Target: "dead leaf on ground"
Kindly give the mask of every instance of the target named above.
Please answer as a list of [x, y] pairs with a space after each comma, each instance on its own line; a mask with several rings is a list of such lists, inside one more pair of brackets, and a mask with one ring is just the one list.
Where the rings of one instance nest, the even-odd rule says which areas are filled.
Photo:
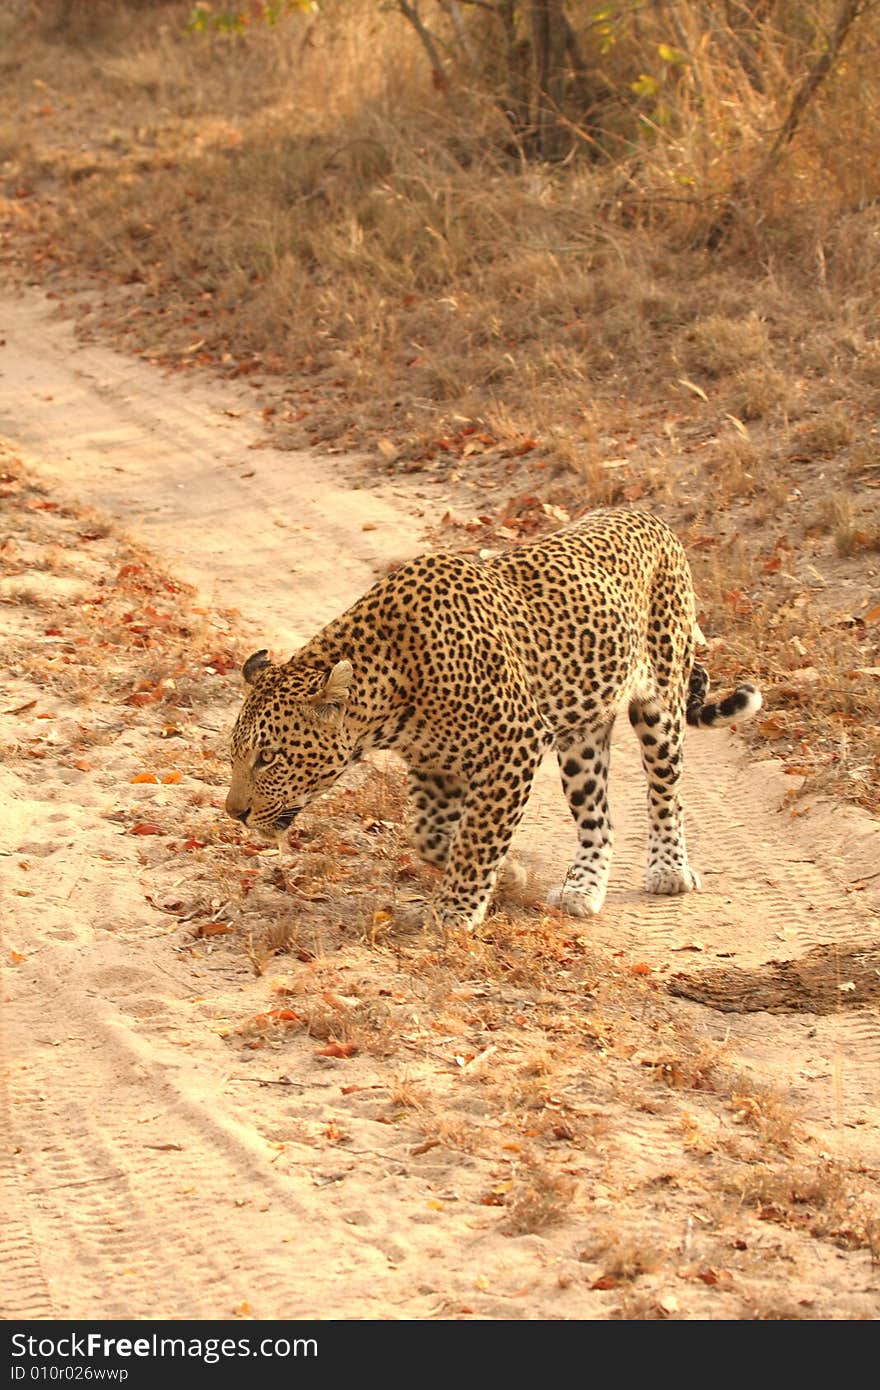
[[340, 1042], [331, 1039], [325, 1047], [316, 1050], [314, 1055], [321, 1057], [330, 1057], [342, 1059], [349, 1058], [357, 1053], [358, 1049], [356, 1044], [349, 1042]]

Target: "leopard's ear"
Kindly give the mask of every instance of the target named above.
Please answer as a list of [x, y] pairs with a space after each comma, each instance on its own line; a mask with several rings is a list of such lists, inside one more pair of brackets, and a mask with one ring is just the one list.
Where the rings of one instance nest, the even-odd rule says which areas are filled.
[[242, 671], [245, 682], [249, 685], [253, 685], [257, 676], [262, 669], [271, 664], [268, 657], [267, 649], [261, 649], [250, 656], [245, 662]]
[[349, 660], [343, 659], [335, 664], [329, 674], [322, 690], [312, 697], [312, 702], [317, 713], [323, 716], [332, 717], [340, 715], [348, 700], [353, 677], [353, 669]]

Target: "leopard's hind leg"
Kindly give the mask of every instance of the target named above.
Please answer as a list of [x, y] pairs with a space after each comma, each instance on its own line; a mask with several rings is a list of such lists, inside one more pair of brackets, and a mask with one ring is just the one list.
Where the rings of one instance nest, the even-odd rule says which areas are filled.
[[689, 865], [685, 839], [684, 820], [679, 791], [683, 764], [682, 747], [684, 724], [683, 700], [671, 708], [657, 697], [645, 700], [632, 700], [629, 709], [630, 721], [640, 741], [642, 760], [648, 784], [648, 847], [645, 887], [648, 892], [668, 895], [685, 893], [700, 888], [699, 876]]
[[629, 718], [640, 743], [642, 762], [647, 781], [648, 825], [648, 847], [645, 887], [648, 892], [667, 895], [687, 893], [700, 887], [700, 879], [688, 862], [680, 787], [683, 768], [683, 744], [689, 681], [693, 665], [695, 629], [693, 590], [684, 554], [673, 558], [668, 569], [659, 573], [651, 600], [646, 639], [646, 660], [641, 679], [629, 705]]

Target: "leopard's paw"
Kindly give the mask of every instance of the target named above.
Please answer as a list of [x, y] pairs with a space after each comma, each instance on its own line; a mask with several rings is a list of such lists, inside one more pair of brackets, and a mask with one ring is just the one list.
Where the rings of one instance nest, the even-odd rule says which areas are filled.
[[565, 884], [561, 887], [550, 891], [547, 896], [548, 904], [576, 917], [586, 917], [598, 914], [601, 910], [605, 897], [605, 887], [588, 890], [581, 889], [569, 884]]
[[528, 873], [524, 865], [516, 857], [509, 856], [504, 860], [499, 872], [495, 887], [495, 894], [500, 897], [515, 894], [526, 886], [528, 879]]
[[701, 882], [698, 873], [687, 865], [674, 867], [660, 864], [647, 866], [644, 883], [646, 891], [657, 895], [677, 895], [700, 890]]

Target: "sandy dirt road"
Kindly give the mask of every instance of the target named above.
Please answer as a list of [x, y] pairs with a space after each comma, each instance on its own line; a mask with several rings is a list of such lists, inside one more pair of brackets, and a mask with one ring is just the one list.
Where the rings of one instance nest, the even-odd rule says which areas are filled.
[[[316, 1157], [311, 1138], [338, 1110], [338, 1080], [313, 1063], [289, 1089], [254, 1093], [210, 1024], [218, 998], [256, 988], [211, 960], [194, 963], [171, 954], [162, 916], [147, 905], [134, 851], [100, 815], [110, 793], [84, 779], [73, 785], [24, 777], [12, 759], [2, 770], [2, 865], [27, 852], [34, 863], [25, 898], [4, 892], [4, 934], [27, 961], [6, 972], [3, 1031], [5, 1106], [3, 1255], [13, 1272], [2, 1281], [5, 1316], [258, 1317], [612, 1317], [618, 1295], [584, 1281], [583, 1232], [608, 1193], [586, 1191], [578, 1220], [549, 1235], [504, 1236], [491, 1209], [461, 1200], [485, 1178], [478, 1160], [412, 1156], [412, 1137], [379, 1124], [367, 1107], [348, 1121], [354, 1142], [339, 1158]], [[263, 447], [259, 400], [250, 389], [162, 371], [85, 344], [36, 295], [0, 301], [0, 434], [54, 490], [113, 517], [215, 604], [239, 609], [246, 624], [281, 656], [362, 593], [389, 561], [422, 549], [435, 500], [412, 487], [376, 487], [357, 465]], [[792, 819], [784, 800], [792, 782], [771, 765], [748, 765], [734, 734], [705, 734], [689, 740], [686, 796], [692, 857], [704, 874], [704, 891], [683, 901], [649, 900], [640, 891], [644, 830], [642, 779], [628, 730], [619, 731], [611, 788], [618, 842], [609, 903], [589, 930], [597, 944], [654, 968], [679, 971], [681, 997], [669, 1003], [755, 1074], [788, 1094], [821, 1151], [863, 1173], [866, 1188], [876, 1193], [880, 1163], [880, 1022], [855, 972], [876, 966], [878, 829], [866, 816], [826, 807]], [[712, 1290], [709, 1279], [660, 1303], [671, 1316], [753, 1317], [758, 1287], [784, 1288], [820, 1317], [872, 1317], [879, 1311], [877, 1274], [867, 1251], [813, 1242], [802, 1248], [787, 1231], [739, 1287]], [[560, 881], [571, 847], [571, 832], [552, 764], [540, 776], [519, 840], [540, 884]], [[663, 1174], [679, 1162], [668, 1124], [646, 1109], [635, 1118], [621, 1151], [633, 1168]], [[645, 1230], [665, 1249], [702, 1239], [682, 1202], [665, 1195], [644, 1213]], [[823, 988], [795, 979], [793, 1005], [779, 982], [813, 962]], [[106, 768], [127, 766], [124, 738]], [[1, 704], [12, 705], [16, 690], [7, 682]]]

